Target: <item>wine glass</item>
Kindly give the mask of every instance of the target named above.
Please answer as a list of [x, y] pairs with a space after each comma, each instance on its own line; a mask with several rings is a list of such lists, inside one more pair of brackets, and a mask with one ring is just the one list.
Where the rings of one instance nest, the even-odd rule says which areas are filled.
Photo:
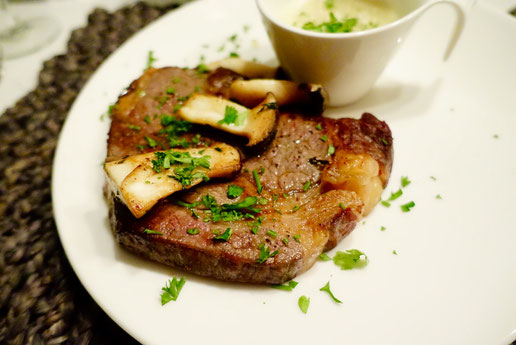
[[9, 59], [23, 56], [36, 51], [48, 44], [55, 39], [59, 31], [60, 27], [57, 21], [47, 17], [19, 18], [14, 15], [8, 7], [7, 0], [0, 0], [0, 46], [3, 51], [3, 55], [4, 59]]

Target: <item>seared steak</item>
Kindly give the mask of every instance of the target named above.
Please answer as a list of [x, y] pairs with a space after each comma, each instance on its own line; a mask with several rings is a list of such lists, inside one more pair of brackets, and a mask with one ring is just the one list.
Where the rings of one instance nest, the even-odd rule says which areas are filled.
[[[230, 281], [261, 283], [282, 283], [311, 267], [321, 252], [333, 248], [379, 200], [379, 196], [389, 177], [392, 163], [392, 138], [388, 126], [370, 114], [363, 114], [361, 120], [347, 119], [334, 120], [292, 109], [280, 109], [276, 134], [266, 149], [258, 155], [247, 154], [241, 172], [229, 181], [213, 181], [174, 195], [160, 202], [143, 217], [137, 220], [114, 195], [109, 195], [111, 225], [117, 240], [123, 247], [146, 258], [202, 275]], [[118, 160], [127, 156], [170, 147], [179, 141], [165, 138], [167, 133], [160, 121], [164, 114], [173, 116], [182, 100], [193, 92], [206, 92], [223, 96], [231, 80], [242, 78], [226, 70], [206, 75], [194, 70], [164, 68], [157, 70], [151, 69], [132, 84], [125, 95], [121, 96], [113, 112], [111, 128], [109, 133], [107, 161]], [[211, 129], [193, 126], [175, 137], [184, 140], [183, 145], [206, 145], [218, 141], [239, 145], [240, 141]], [[231, 200], [228, 188], [233, 185], [241, 187], [244, 192]], [[240, 202], [255, 201], [247, 206]], [[148, 230], [160, 233], [151, 235]]]

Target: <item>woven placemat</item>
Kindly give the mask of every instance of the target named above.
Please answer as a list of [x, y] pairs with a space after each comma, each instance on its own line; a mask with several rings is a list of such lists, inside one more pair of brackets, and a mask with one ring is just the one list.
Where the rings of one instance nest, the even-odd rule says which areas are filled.
[[66, 54], [57, 56], [45, 62], [40, 74], [37, 88], [24, 97], [0, 117], [0, 344], [132, 344], [136, 342], [113, 322], [97, 305], [83, 288], [68, 263], [58, 238], [52, 212], [50, 185], [53, 156], [61, 127], [74, 100], [85, 83], [103, 60], [134, 33], [172, 8], [154, 8], [141, 3], [110, 13], [97, 8], [89, 15], [87, 26], [73, 32], [69, 41]]

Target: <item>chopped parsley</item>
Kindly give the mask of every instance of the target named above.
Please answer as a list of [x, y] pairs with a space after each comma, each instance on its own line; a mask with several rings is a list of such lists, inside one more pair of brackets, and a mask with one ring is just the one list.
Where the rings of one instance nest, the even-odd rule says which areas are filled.
[[318, 123], [315, 127], [315, 129], [319, 130], [319, 131], [323, 129], [321, 123]]
[[328, 155], [333, 155], [335, 152], [335, 148], [334, 146], [330, 144], [328, 148], [328, 152], [327, 150]]
[[436, 182], [437, 178], [433, 176], [430, 176], [430, 180], [431, 178], [434, 182], [435, 180]]
[[306, 192], [307, 192], [311, 185], [311, 181], [310, 180], [306, 182], [303, 186], [303, 191]]
[[282, 239], [283, 243], [287, 246], [288, 246], [289, 241], [287, 237], [286, 237]]
[[381, 140], [384, 145], [387, 146], [388, 145], [388, 141], [384, 138], [381, 139]]
[[390, 207], [392, 205], [387, 201], [382, 200], [381, 203], [382, 206], [386, 207]]
[[368, 258], [364, 253], [359, 250], [355, 249], [351, 249], [344, 252], [338, 251], [333, 258], [333, 262], [343, 270], [349, 270], [355, 268], [362, 268], [366, 266], [368, 262]]
[[330, 289], [329, 280], [326, 285], [321, 288], [320, 287], [320, 291], [323, 291], [328, 293], [333, 300], [337, 303], [342, 303], [342, 301], [341, 301], [335, 297], [333, 293], [332, 293]]
[[264, 198], [259, 198], [259, 201], [258, 202], [262, 205], [266, 205], [268, 203], [268, 199]]
[[147, 115], [144, 117], [144, 121], [148, 124], [152, 123], [151, 122], [151, 120], [149, 116], [149, 115]]
[[302, 29], [310, 31], [320, 32], [325, 33], [342, 33], [351, 32], [354, 27], [355, 27], [357, 23], [357, 19], [355, 18], [344, 19], [343, 21], [339, 21], [331, 11], [329, 15], [330, 16], [329, 21], [321, 23], [322, 24], [317, 25], [312, 22], [308, 22], [303, 25]]
[[387, 230], [386, 229], [386, 227], [385, 226], [381, 226], [380, 230], [383, 231]]
[[227, 194], [228, 198], [233, 199], [234, 199], [238, 197], [243, 193], [244, 190], [245, 189], [236, 185], [231, 185], [228, 187]]
[[261, 194], [263, 188], [261, 183], [260, 178], [257, 171], [255, 170], [253, 170], [252, 173], [255, 180], [256, 186], [257, 186], [257, 190], [258, 194]]
[[[180, 144], [183, 142], [177, 137], [189, 131], [193, 124], [187, 121], [179, 120], [169, 115], [161, 115], [161, 124], [163, 127], [159, 133], [166, 136], [166, 140], [167, 139], [171, 148], [179, 146], [186, 147]], [[182, 140], [186, 141], [185, 139]]]
[[139, 132], [141, 129], [141, 127], [133, 124], [129, 124], [128, 128], [136, 132]]
[[344, 210], [344, 211], [348, 209], [347, 206], [346, 208], [342, 202], [340, 202], [339, 205], [342, 210]]
[[442, 198], [440, 194], [437, 194], [435, 197], [436, 199], [441, 200]]
[[300, 243], [300, 234], [296, 234], [298, 235], [294, 235], [293, 237], [296, 242]]
[[253, 223], [249, 222], [248, 225], [252, 227], [251, 230], [251, 231], [253, 234], [257, 234], [260, 226], [264, 219], [263, 217], [257, 217]]
[[277, 203], [276, 202], [279, 196], [277, 195], [279, 194], [274, 194], [273, 197], [273, 203]]
[[239, 113], [236, 108], [235, 108], [231, 106], [226, 106], [225, 111], [224, 117], [222, 120], [218, 121], [218, 124], [222, 124], [240, 126], [244, 123], [247, 117], [247, 111], [246, 111]]
[[169, 150], [165, 152], [155, 152], [156, 160], [152, 160], [153, 169], [156, 173], [160, 173], [164, 169], [169, 169], [172, 165], [177, 164], [185, 164], [193, 167], [194, 168], [199, 166], [210, 170], [210, 162], [211, 156], [206, 155], [199, 157], [192, 157], [189, 152], [185, 152]]
[[318, 260], [325, 261], [330, 261], [333, 259], [330, 257], [325, 253], [321, 253], [318, 258], [320, 259]]
[[326, 137], [328, 136], [324, 135], [319, 138], [321, 141], [326, 142], [328, 138]]
[[161, 235], [159, 236], [163, 235], [163, 233], [146, 228], [145, 230], [144, 228], [144, 233], [147, 234], [148, 234]]
[[403, 193], [401, 189], [399, 189], [399, 190], [393, 193], [391, 191], [391, 194], [388, 200], [389, 201], [393, 201], [400, 197]]
[[197, 228], [189, 228], [191, 229], [187, 229], [187, 233], [191, 235], [195, 235], [199, 234], [200, 230]]
[[309, 307], [310, 302], [310, 298], [303, 295], [304, 296], [300, 296], [298, 300], [298, 305], [301, 311], [305, 314], [306, 314]]
[[158, 144], [158, 142], [152, 138], [147, 136], [144, 137], [147, 142], [149, 147], [153, 148], [157, 146]]
[[257, 261], [259, 264], [263, 263], [270, 258], [271, 258], [277, 255], [279, 251], [277, 250], [271, 253], [269, 247], [262, 243], [262, 244], [259, 245], [260, 253], [259, 257]]
[[158, 60], [154, 57], [153, 52], [151, 49], [148, 53], [147, 57], [147, 61], [145, 70], [147, 70], [152, 67], [154, 62]]
[[292, 210], [292, 212], [295, 212], [299, 210], [300, 208], [300, 206], [299, 205], [295, 205]]
[[271, 102], [269, 103], [265, 103], [262, 107], [259, 112], [261, 112], [267, 109], [272, 110], [277, 110], [278, 108], [278, 106], [276, 102]]
[[333, 9], [334, 5], [334, 0], [325, 0], [324, 3], [325, 7], [328, 9]]
[[398, 255], [396, 250], [393, 250], [392, 253], [394, 255]]
[[407, 203], [400, 206], [400, 207], [403, 212], [409, 212], [415, 205], [416, 204], [412, 201], [411, 201]]
[[174, 277], [173, 279], [168, 281], [162, 289], [161, 298], [161, 302], [162, 306], [166, 304], [171, 301], [176, 301], [182, 288], [185, 283], [185, 281], [183, 277], [182, 277], [178, 280]]
[[411, 182], [407, 176], [402, 176], [401, 179], [401, 185], [403, 188], [409, 185]]
[[276, 238], [277, 236], [277, 232], [273, 231], [275, 230], [270, 229], [267, 231], [267, 235], [273, 238]]
[[235, 52], [230, 52], [229, 55], [230, 58], [238, 58], [239, 56], [239, 54]]
[[166, 93], [169, 94], [174, 94], [176, 93], [176, 89], [173, 87], [169, 87], [166, 89]]
[[231, 228], [227, 228], [223, 234], [215, 234], [217, 235], [213, 237], [213, 240], [220, 241], [228, 241], [232, 233], [232, 232]]
[[175, 85], [176, 84], [180, 82], [180, 78], [176, 77], [174, 77], [172, 81]]
[[292, 280], [288, 282], [283, 284], [277, 284], [271, 285], [271, 287], [277, 289], [287, 291], [292, 291], [298, 284], [298, 282]]
[[254, 214], [259, 213], [261, 210], [258, 208], [253, 207], [257, 202], [257, 198], [249, 196], [242, 201], [232, 204], [224, 204], [220, 206], [217, 203], [214, 197], [208, 194], [202, 197], [202, 202], [208, 210], [210, 217], [204, 220], [216, 222], [221, 220], [226, 221], [231, 221], [243, 219], [244, 217], [249, 218], [254, 218]]

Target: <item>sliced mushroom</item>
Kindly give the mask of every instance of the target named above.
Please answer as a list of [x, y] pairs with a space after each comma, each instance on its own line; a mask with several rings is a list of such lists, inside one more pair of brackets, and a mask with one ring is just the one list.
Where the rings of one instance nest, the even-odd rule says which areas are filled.
[[234, 99], [246, 106], [254, 106], [263, 100], [267, 93], [273, 93], [279, 106], [294, 104], [309, 104], [313, 106], [321, 107], [325, 97], [322, 87], [316, 84], [301, 84], [290, 81], [270, 79], [254, 79], [250, 80], [237, 80], [232, 83], [230, 89], [230, 98]]
[[225, 59], [206, 64], [207, 69], [213, 71], [220, 67], [228, 69], [233, 71], [247, 78], [274, 78], [278, 69], [277, 67], [273, 67], [263, 64], [246, 60], [239, 58], [228, 58]]
[[191, 96], [178, 112], [179, 116], [188, 121], [199, 124], [208, 125], [239, 136], [247, 137], [249, 140], [247, 146], [253, 146], [261, 142], [267, 138], [273, 133], [277, 115], [277, 106], [275, 97], [270, 93], [265, 95], [255, 108], [249, 109], [231, 101], [211, 95], [195, 94]]
[[[176, 149], [168, 151], [160, 151], [133, 156], [122, 160], [106, 163], [105, 169], [110, 187], [115, 194], [129, 209], [136, 218], [142, 217], [160, 200], [178, 191], [190, 188], [202, 182], [207, 178], [227, 177], [240, 170], [241, 164], [240, 155], [237, 148], [221, 143], [207, 148]], [[166, 169], [167, 164], [157, 169], [153, 161], [158, 161], [159, 154], [173, 154], [176, 153], [188, 153], [190, 157], [195, 158], [205, 157], [209, 163], [209, 168], [197, 165], [193, 165], [186, 163], [180, 163], [172, 164]], [[189, 174], [190, 178], [186, 184], [181, 182], [181, 178], [176, 173], [176, 169], [181, 169], [189, 166], [193, 167]]]

